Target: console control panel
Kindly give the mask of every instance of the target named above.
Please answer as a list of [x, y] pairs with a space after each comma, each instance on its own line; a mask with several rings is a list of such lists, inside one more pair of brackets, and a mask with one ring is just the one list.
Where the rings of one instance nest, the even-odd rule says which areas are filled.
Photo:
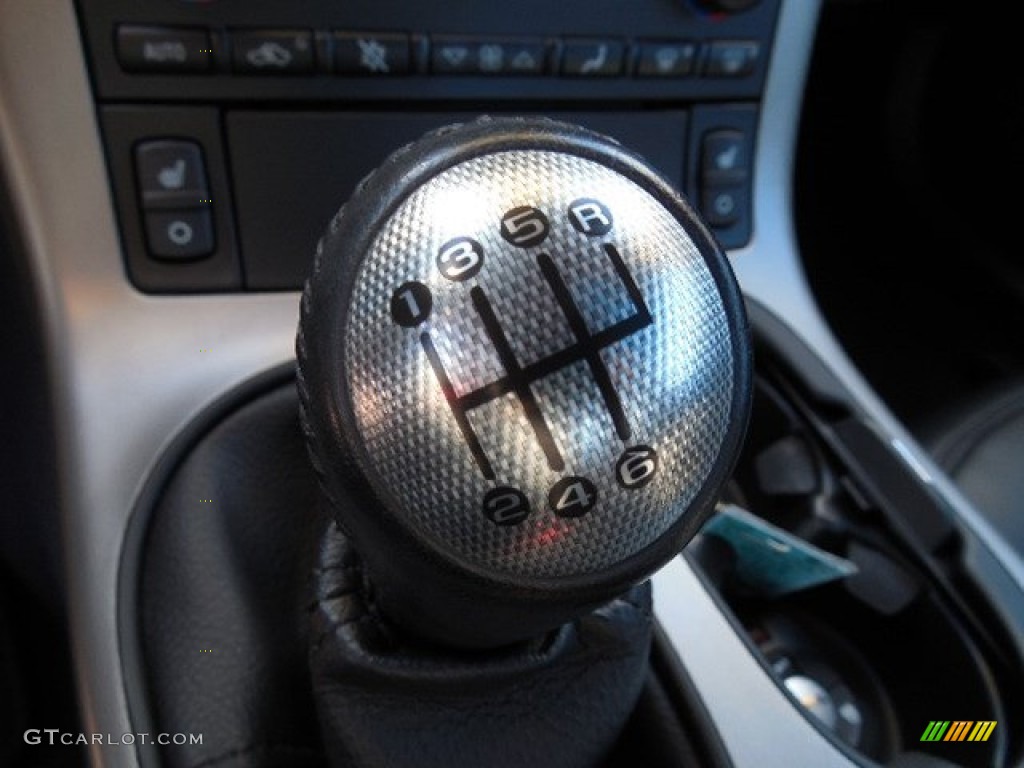
[[724, 248], [745, 246], [755, 231], [751, 201], [754, 137], [780, 0], [762, 0], [727, 9], [690, 0], [584, 1], [521, 0], [514, 5], [475, 4], [457, 9], [409, 0], [351, 0], [343, 4], [320, 0], [209, 0], [77, 0], [117, 208], [129, 280], [144, 292], [297, 290], [308, 273], [317, 236], [360, 178], [393, 149], [432, 128], [485, 114], [544, 114], [583, 124], [613, 136], [642, 154], [699, 207]]
[[743, 78], [753, 74], [761, 51], [757, 40], [713, 40], [703, 43], [674, 38], [627, 40], [617, 37], [588, 38], [568, 37], [563, 38], [433, 35], [394, 32], [293, 29], [230, 29], [219, 31], [201, 27], [121, 24], [116, 28], [117, 59], [125, 73], [201, 74], [223, 73], [272, 76], [325, 74], [378, 76], [427, 75], [531, 76], [550, 75], [574, 76], [705, 77]]

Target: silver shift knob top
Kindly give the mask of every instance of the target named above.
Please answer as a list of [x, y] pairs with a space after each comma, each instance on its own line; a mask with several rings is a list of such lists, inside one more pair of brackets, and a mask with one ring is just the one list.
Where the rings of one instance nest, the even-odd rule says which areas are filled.
[[[645, 576], [679, 549], [704, 519], [729, 471], [745, 428], [749, 399], [749, 349], [741, 301], [726, 260], [687, 204], [639, 160], [609, 140], [572, 127], [541, 120], [486, 120], [427, 138], [396, 156], [358, 191], [323, 242], [307, 294], [299, 346], [301, 385], [323, 393], [305, 398], [312, 443], [342, 523], [354, 536], [385, 596], [427, 579], [433, 566], [483, 588], [484, 612], [516, 594], [526, 597], [521, 625], [530, 632], [531, 601], [543, 615], [545, 605], [603, 600]], [[386, 529], [399, 532], [398, 558], [424, 558], [409, 577], [380, 572], [406, 566], [366, 550], [388, 546]], [[415, 618], [408, 623], [428, 636], [449, 640], [451, 627], [436, 632]], [[338, 503], [350, 490], [355, 475], [357, 504]], [[340, 470], [344, 491], [329, 479]], [[410, 596], [384, 604], [416, 602]]]

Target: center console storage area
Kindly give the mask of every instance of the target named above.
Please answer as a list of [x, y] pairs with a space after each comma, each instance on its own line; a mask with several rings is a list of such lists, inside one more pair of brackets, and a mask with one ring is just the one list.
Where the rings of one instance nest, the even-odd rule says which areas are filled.
[[814, 725], [852, 759], [894, 766], [911, 759], [922, 765], [1011, 765], [1020, 747], [1013, 713], [1021, 711], [1022, 676], [1019, 649], [1019, 613], [1000, 613], [1001, 598], [982, 588], [970, 554], [978, 548], [902, 454], [899, 446], [828, 391], [828, 373], [811, 365], [794, 368], [793, 346], [774, 344], [759, 332], [755, 358], [756, 390], [750, 431], [732, 483], [716, 513], [685, 553], [766, 672]]

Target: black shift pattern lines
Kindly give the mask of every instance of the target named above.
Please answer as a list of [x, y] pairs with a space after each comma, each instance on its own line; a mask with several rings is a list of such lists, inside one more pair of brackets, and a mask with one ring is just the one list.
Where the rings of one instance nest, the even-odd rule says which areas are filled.
[[631, 336], [653, 323], [652, 316], [634, 279], [614, 245], [605, 244], [604, 249], [634, 308], [633, 315], [595, 333], [589, 332], [582, 312], [573, 299], [568, 287], [549, 254], [542, 253], [537, 256], [538, 266], [565, 317], [575, 339], [575, 343], [524, 367], [519, 362], [485, 292], [478, 285], [470, 290], [470, 297], [486, 332], [505, 371], [505, 375], [486, 385], [461, 396], [457, 395], [429, 333], [420, 334], [420, 341], [461, 431], [479, 469], [488, 480], [495, 480], [494, 470], [467, 416], [469, 412], [511, 392], [515, 394], [528, 419], [549, 466], [554, 471], [562, 471], [566, 464], [531, 387], [533, 383], [580, 361], [586, 362], [596, 383], [618, 436], [624, 442], [631, 436], [631, 429], [622, 403], [600, 354], [602, 350]]

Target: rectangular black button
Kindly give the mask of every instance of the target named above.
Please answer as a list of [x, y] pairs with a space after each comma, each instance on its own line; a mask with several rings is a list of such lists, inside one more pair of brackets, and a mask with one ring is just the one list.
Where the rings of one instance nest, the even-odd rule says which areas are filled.
[[625, 46], [620, 42], [609, 40], [566, 40], [563, 45], [563, 52], [560, 72], [565, 75], [580, 76], [612, 76], [622, 74]]
[[211, 211], [206, 209], [175, 211], [152, 211], [144, 213], [147, 245], [150, 255], [156, 258], [175, 260], [186, 260], [207, 256], [213, 252], [215, 245], [214, 231]]
[[201, 148], [197, 142], [177, 140], [153, 140], [140, 142], [135, 148], [135, 166], [138, 188], [144, 208], [179, 208], [199, 205], [209, 196], [206, 175]]
[[701, 210], [707, 223], [714, 228], [723, 228], [732, 226], [747, 219], [749, 215], [749, 186], [741, 182], [740, 184], [704, 184], [701, 189]]
[[431, 59], [431, 71], [436, 74], [475, 74], [477, 70], [477, 44], [464, 39], [442, 38], [434, 38], [432, 42]]
[[547, 59], [545, 42], [534, 39], [480, 39], [452, 38], [440, 36], [432, 39], [431, 70], [436, 74], [513, 75], [536, 75], [545, 73]]
[[407, 74], [411, 70], [410, 41], [408, 35], [391, 33], [339, 33], [334, 34], [334, 69], [340, 74], [393, 75]]
[[305, 30], [235, 30], [231, 32], [233, 68], [235, 72], [260, 75], [307, 74], [312, 72], [314, 60], [312, 32]]
[[748, 177], [750, 169], [749, 145], [743, 132], [733, 129], [718, 129], [706, 133], [702, 138], [700, 175], [704, 182], [720, 183], [732, 181], [740, 181]]
[[640, 43], [637, 64], [637, 75], [647, 77], [679, 77], [692, 74], [697, 48], [694, 43], [675, 41], [645, 41]]
[[502, 65], [501, 73], [508, 75], [537, 75], [544, 74], [547, 69], [547, 45], [539, 40], [509, 40], [505, 41], [497, 41], [483, 44], [487, 46], [496, 47], [502, 54]]
[[202, 72], [211, 70], [213, 57], [210, 37], [207, 30], [201, 28], [128, 25], [118, 25], [116, 34], [118, 59], [123, 68], [130, 72]]
[[741, 77], [749, 75], [754, 71], [759, 53], [759, 44], [754, 41], [717, 41], [710, 44], [704, 70], [704, 75], [710, 77]]

